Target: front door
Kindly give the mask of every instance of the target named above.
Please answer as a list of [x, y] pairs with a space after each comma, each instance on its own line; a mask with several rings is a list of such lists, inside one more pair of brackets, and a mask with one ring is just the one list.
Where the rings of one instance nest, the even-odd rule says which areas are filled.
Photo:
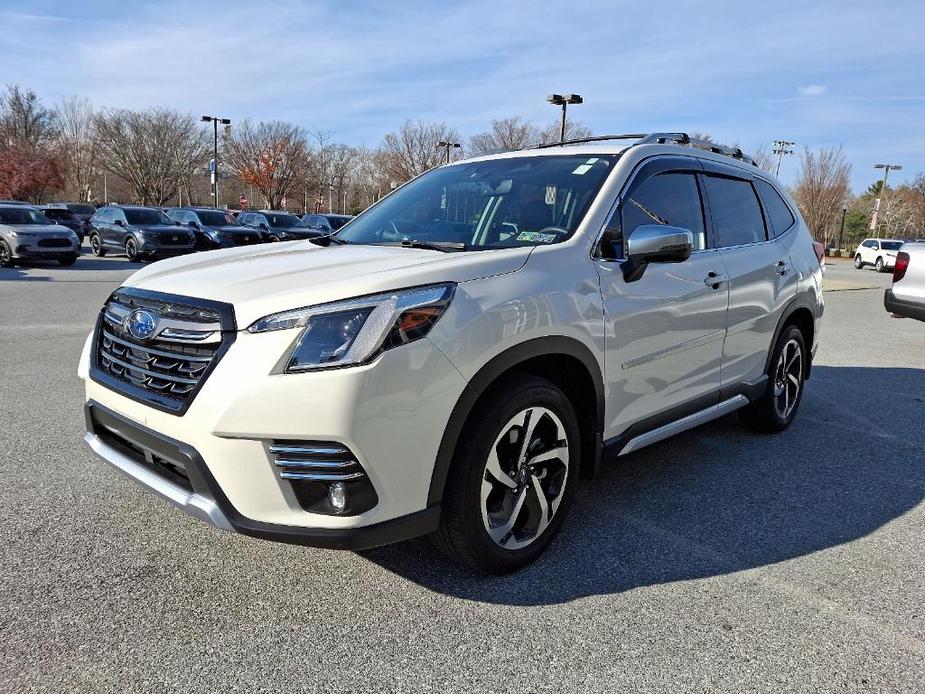
[[605, 315], [605, 363], [608, 395], [605, 422], [605, 438], [640, 432], [717, 403], [728, 297], [722, 260], [710, 251], [697, 173], [701, 170], [696, 159], [674, 157], [645, 164], [632, 180], [607, 228], [622, 232], [623, 246], [638, 225], [658, 223], [687, 228], [693, 233], [695, 249], [688, 261], [680, 263], [649, 263], [640, 279], [624, 278], [623, 261], [597, 261]]

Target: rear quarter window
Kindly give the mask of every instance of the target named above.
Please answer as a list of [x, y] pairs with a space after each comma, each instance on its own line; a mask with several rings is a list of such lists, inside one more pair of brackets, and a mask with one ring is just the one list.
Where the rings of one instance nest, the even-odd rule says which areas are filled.
[[792, 227], [796, 220], [790, 208], [772, 185], [760, 179], [755, 179], [755, 185], [767, 214], [773, 236], [777, 237], [784, 233]]

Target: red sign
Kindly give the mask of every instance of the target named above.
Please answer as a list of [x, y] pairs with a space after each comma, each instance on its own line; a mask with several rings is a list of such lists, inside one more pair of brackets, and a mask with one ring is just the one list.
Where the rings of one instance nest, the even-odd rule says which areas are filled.
[[239, 196], [239, 201], [240, 209], [244, 210], [245, 209], [246, 209], [248, 204], [248, 200], [247, 195], [242, 193], [240, 197]]

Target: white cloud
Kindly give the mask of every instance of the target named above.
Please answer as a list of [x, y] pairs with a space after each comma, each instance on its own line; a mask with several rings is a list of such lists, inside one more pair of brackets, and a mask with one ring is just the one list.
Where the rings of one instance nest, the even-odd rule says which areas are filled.
[[825, 85], [813, 84], [798, 87], [798, 93], [802, 96], [818, 96], [825, 95], [828, 90]]

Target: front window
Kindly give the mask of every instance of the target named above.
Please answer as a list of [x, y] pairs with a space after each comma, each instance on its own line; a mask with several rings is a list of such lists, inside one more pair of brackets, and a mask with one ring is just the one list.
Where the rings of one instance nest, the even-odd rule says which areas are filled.
[[24, 206], [18, 207], [0, 208], [0, 224], [21, 225], [47, 225], [52, 223], [45, 215], [36, 210]]
[[882, 250], [897, 251], [901, 248], [903, 242], [899, 241], [882, 241], [881, 246]]
[[131, 209], [127, 208], [123, 210], [128, 224], [135, 225], [172, 225], [171, 221], [162, 211], [150, 209]]
[[500, 159], [459, 164], [434, 170], [409, 183], [356, 219], [337, 236], [339, 240], [357, 244], [396, 244], [406, 240], [461, 243], [468, 249], [500, 248], [555, 243], [567, 239], [577, 228], [616, 161], [615, 156], [563, 155], [544, 155]]
[[207, 226], [216, 226], [237, 225], [237, 223], [231, 215], [218, 211], [197, 211], [196, 213], [198, 216], [201, 223]]

